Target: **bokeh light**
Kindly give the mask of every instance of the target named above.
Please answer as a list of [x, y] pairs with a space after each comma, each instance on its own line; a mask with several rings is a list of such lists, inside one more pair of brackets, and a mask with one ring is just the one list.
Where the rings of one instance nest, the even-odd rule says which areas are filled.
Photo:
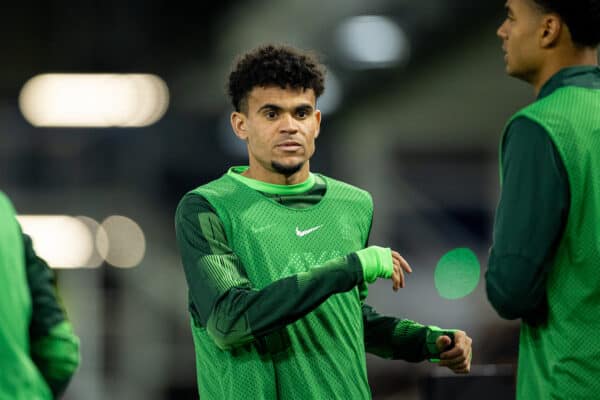
[[159, 120], [167, 110], [169, 102], [168, 88], [164, 81], [156, 75], [146, 74], [43, 74], [34, 77], [27, 82], [22, 89], [19, 98], [19, 104], [22, 114], [32, 125], [40, 127], [141, 127], [149, 125]]
[[436, 267], [434, 277], [436, 289], [441, 297], [448, 299], [457, 299], [465, 297], [471, 293], [478, 285], [480, 278], [480, 264], [476, 256], [473, 251], [467, 248], [457, 248], [447, 253], [441, 258]]
[[21, 215], [17, 217], [23, 232], [31, 236], [36, 254], [47, 262], [53, 268], [79, 268], [89, 266], [89, 261], [92, 257], [94, 250], [94, 242], [92, 233], [86, 224], [77, 218], [64, 215]]
[[107, 218], [102, 222], [100, 232], [96, 237], [96, 243], [97, 249], [100, 254], [107, 262], [116, 267], [129, 268], [137, 266], [142, 260], [144, 256], [146, 248], [146, 243], [144, 234], [142, 230], [136, 222], [129, 218], [122, 216], [115, 215]]

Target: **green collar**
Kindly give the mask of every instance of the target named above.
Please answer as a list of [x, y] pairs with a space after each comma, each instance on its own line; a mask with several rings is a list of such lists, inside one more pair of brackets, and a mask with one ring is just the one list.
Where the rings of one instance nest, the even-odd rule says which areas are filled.
[[241, 174], [247, 170], [249, 166], [234, 166], [228, 170], [227, 175], [235, 179], [253, 189], [265, 193], [283, 195], [292, 195], [306, 192], [312, 188], [316, 181], [314, 174], [310, 173], [308, 179], [302, 183], [291, 185], [283, 185], [273, 184], [249, 178], [242, 175]]
[[548, 80], [543, 86], [538, 96], [538, 100], [548, 96], [558, 89], [565, 86], [577, 86], [587, 88], [595, 88], [600, 89], [600, 66], [576, 66], [563, 68]]

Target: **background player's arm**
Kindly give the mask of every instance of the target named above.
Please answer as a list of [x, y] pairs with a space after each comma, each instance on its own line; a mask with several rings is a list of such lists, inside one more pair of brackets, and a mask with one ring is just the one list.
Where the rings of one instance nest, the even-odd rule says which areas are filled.
[[502, 159], [503, 186], [494, 228], [494, 243], [490, 253], [486, 282], [488, 299], [500, 316], [509, 319], [521, 318], [530, 323], [542, 322], [547, 312], [545, 285], [547, 276], [551, 267], [550, 263], [564, 227], [570, 203], [568, 180], [564, 165], [553, 143], [543, 127], [523, 116], [512, 121], [504, 140]]
[[23, 235], [26, 271], [32, 302], [32, 315], [30, 325], [30, 349], [32, 359], [40, 371], [55, 397], [59, 396], [66, 388], [79, 364], [79, 340], [74, 334], [64, 311], [59, 302], [55, 287], [55, 280], [53, 272], [48, 266], [45, 261], [38, 257], [34, 251], [31, 238], [27, 235]]
[[228, 244], [223, 225], [212, 206], [202, 197], [195, 195], [186, 195], [177, 209], [175, 223], [178, 243], [189, 288], [191, 312], [195, 323], [206, 327], [209, 334], [220, 348], [229, 349], [242, 345], [279, 329], [305, 316], [333, 294], [348, 291], [364, 280], [362, 267], [359, 258], [355, 253], [332, 260], [311, 270], [278, 280], [259, 290], [253, 288], [245, 273], [243, 265]]

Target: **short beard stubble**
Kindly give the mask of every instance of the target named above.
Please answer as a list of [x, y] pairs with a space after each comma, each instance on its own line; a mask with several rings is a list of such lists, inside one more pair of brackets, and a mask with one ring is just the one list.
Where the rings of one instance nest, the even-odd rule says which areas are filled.
[[304, 163], [304, 162], [291, 166], [285, 166], [277, 162], [273, 161], [272, 161], [271, 165], [274, 171], [287, 177], [289, 177], [296, 173], [303, 167]]

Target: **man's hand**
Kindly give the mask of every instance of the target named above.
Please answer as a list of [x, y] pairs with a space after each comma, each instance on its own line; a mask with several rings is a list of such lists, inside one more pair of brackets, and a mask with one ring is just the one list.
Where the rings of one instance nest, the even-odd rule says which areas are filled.
[[407, 261], [396, 251], [392, 250], [392, 255], [394, 271], [392, 275], [393, 286], [393, 290], [397, 292], [399, 288], [404, 288], [405, 285], [404, 272], [409, 273], [413, 272], [411, 268]]
[[447, 336], [440, 336], [436, 341], [436, 345], [441, 353], [439, 365], [447, 367], [456, 373], [465, 374], [470, 371], [472, 354], [472, 339], [463, 331], [454, 331], [454, 346], [450, 349], [444, 352], [444, 351], [452, 342], [451, 338]]

